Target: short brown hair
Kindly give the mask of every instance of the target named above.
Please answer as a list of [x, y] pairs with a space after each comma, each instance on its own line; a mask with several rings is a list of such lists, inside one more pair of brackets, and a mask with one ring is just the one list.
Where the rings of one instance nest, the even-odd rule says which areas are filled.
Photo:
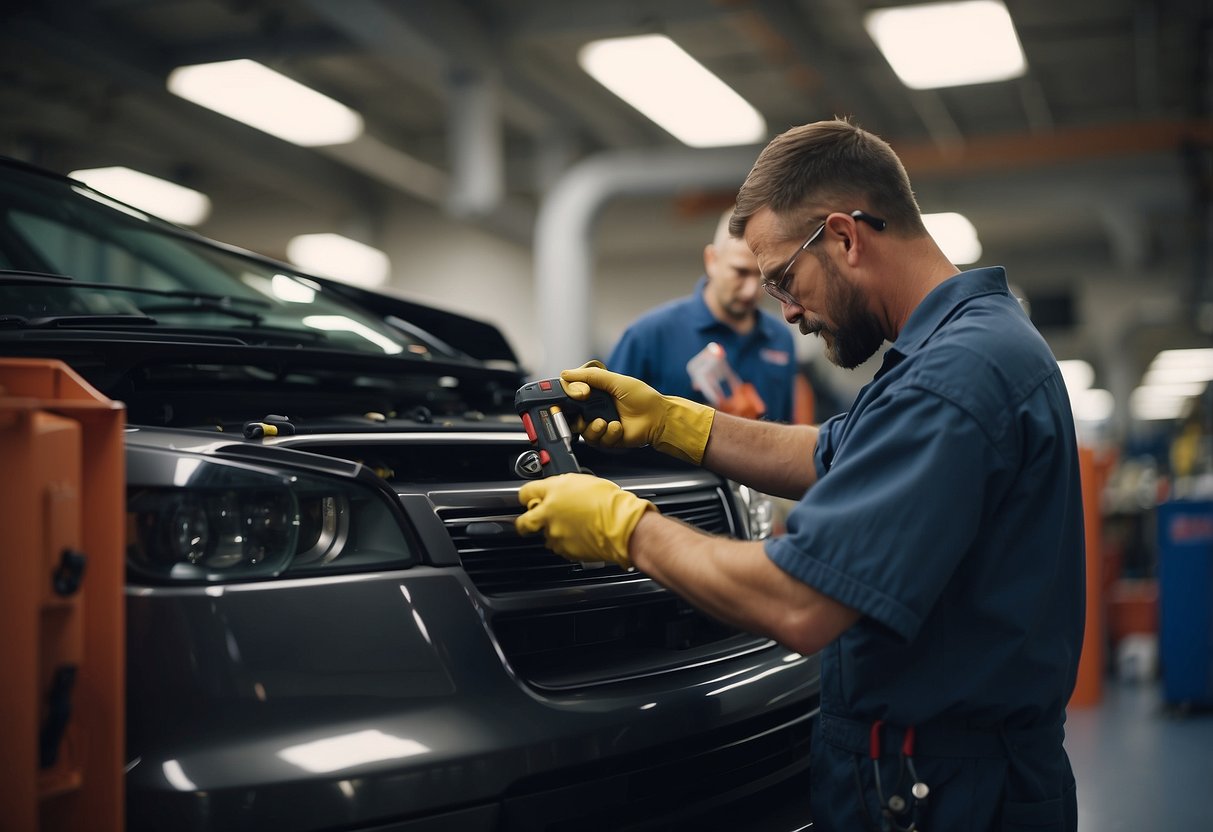
[[769, 207], [776, 215], [800, 224], [829, 211], [849, 211], [860, 208], [886, 220], [890, 229], [912, 235], [926, 232], [905, 168], [887, 142], [843, 118], [797, 126], [779, 135], [764, 148], [739, 191], [730, 223], [730, 233], [742, 238], [748, 220], [763, 207]]

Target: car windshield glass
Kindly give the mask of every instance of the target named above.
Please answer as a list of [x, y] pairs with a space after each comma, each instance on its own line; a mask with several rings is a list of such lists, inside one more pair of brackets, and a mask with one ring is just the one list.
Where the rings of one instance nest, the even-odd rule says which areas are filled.
[[407, 332], [323, 289], [317, 282], [290, 269], [208, 242], [128, 208], [78, 184], [17, 170], [0, 181], [0, 272], [30, 272], [66, 276], [71, 280], [21, 280], [0, 275], [0, 311], [17, 319], [75, 318], [149, 315], [158, 326], [225, 331], [271, 328], [278, 332], [297, 330], [302, 341], [332, 349], [348, 349], [381, 354], [428, 353], [428, 345], [414, 332]]

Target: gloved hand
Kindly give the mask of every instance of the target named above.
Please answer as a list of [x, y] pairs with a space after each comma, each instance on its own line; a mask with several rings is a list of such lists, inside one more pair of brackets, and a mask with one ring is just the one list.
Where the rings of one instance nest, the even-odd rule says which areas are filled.
[[571, 473], [529, 482], [519, 491], [519, 501], [529, 509], [515, 520], [515, 526], [520, 536], [544, 531], [547, 548], [571, 560], [584, 561], [609, 561], [625, 568], [632, 568], [628, 548], [633, 531], [646, 511], [656, 510], [653, 504], [619, 488], [615, 483], [586, 474]]
[[562, 385], [572, 398], [581, 400], [589, 396], [589, 386], [603, 390], [614, 398], [621, 421], [606, 423], [601, 417], [588, 424], [578, 424], [577, 429], [589, 443], [606, 447], [639, 447], [647, 444], [664, 453], [697, 465], [701, 463], [715, 414], [713, 408], [679, 397], [663, 395], [643, 382], [628, 376], [609, 372], [599, 361], [590, 361], [579, 368], [561, 372]]

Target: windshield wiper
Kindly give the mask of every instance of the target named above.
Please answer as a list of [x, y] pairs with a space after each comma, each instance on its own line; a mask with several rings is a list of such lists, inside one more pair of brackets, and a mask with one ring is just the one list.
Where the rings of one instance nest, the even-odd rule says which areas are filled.
[[251, 312], [235, 309], [228, 305], [226, 298], [218, 300], [199, 296], [190, 296], [185, 303], [175, 303], [144, 305], [139, 308], [150, 314], [161, 313], [166, 314], [199, 312], [216, 313], [247, 321], [258, 325], [264, 320], [264, 316]]
[[164, 312], [187, 312], [195, 309], [225, 314], [259, 324], [263, 318], [255, 313], [239, 311], [231, 308], [233, 304], [268, 309], [273, 307], [269, 301], [259, 299], [234, 297], [186, 290], [168, 290], [108, 283], [78, 281], [68, 275], [15, 270], [0, 270], [0, 284], [13, 285], [33, 285], [53, 287], [92, 289], [139, 294], [181, 299], [187, 302], [179, 305], [163, 305], [152, 310]]
[[133, 324], [143, 326], [156, 325], [157, 321], [150, 316], [139, 314], [123, 314], [69, 315], [26, 317], [19, 315], [5, 314], [0, 316], [0, 328], [12, 327], [25, 329], [90, 326], [121, 326]]

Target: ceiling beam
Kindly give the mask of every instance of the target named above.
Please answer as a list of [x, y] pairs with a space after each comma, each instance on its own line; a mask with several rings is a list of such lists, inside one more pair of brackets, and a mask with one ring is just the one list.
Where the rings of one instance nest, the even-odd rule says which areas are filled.
[[308, 7], [330, 26], [344, 34], [400, 78], [429, 90], [440, 100], [445, 100], [452, 77], [469, 74], [484, 74], [502, 77], [504, 94], [510, 104], [503, 109], [514, 126], [532, 135], [542, 134], [556, 119], [549, 113], [510, 87], [507, 75], [495, 59], [492, 41], [473, 20], [463, 15], [458, 22], [462, 29], [454, 42], [441, 34], [453, 26], [436, 26], [436, 15], [450, 15], [455, 10], [448, 4], [423, 4], [424, 8], [414, 10], [415, 3], [390, 7], [380, 0], [344, 0], [340, 4], [328, 0], [305, 0]]
[[240, 59], [250, 59], [265, 63], [290, 59], [300, 59], [354, 53], [356, 48], [346, 39], [341, 37], [329, 28], [314, 27], [309, 29], [297, 29], [287, 32], [274, 32], [271, 37], [264, 34], [222, 37], [193, 43], [187, 47], [175, 48], [172, 55], [174, 65], [188, 65]]
[[[856, 82], [853, 68], [821, 34], [821, 27], [813, 24], [799, 9], [797, 5], [778, 0], [750, 0], [743, 8], [748, 8], [759, 28], [751, 30], [758, 34], [763, 53], [774, 57], [782, 53], [799, 63], [802, 67], [788, 67], [793, 83], [814, 97], [821, 108], [836, 113], [866, 114], [879, 112], [884, 108], [862, 85]], [[831, 21], [850, 25], [856, 18], [849, 10], [831, 9]], [[784, 44], [783, 49], [770, 47], [772, 43]], [[805, 80], [810, 80], [813, 89], [805, 89]], [[798, 78], [796, 72], [803, 74], [805, 78]], [[808, 68], [805, 75], [801, 68]]]
[[934, 144], [901, 144], [891, 141], [903, 163], [913, 177], [942, 176], [1015, 170], [1076, 161], [1146, 155], [1176, 151], [1190, 145], [1213, 146], [1213, 119], [1191, 119], [1112, 124], [1061, 130], [1048, 134], [1023, 134], [969, 139], [963, 146], [945, 150]]
[[[862, 55], [865, 59], [870, 55], [874, 66], [890, 80], [877, 86], [878, 95], [888, 100], [895, 90], [908, 102], [935, 144], [941, 151], [949, 152], [959, 148], [967, 140], [939, 92], [932, 89], [913, 90], [905, 88], [874, 44], [866, 30], [860, 8], [850, 0], [823, 0], [833, 27], [844, 27], [850, 33], [854, 44], [863, 44]], [[855, 56], [837, 56], [830, 58], [828, 48], [820, 38], [814, 38], [818, 41], [803, 58], [810, 63], [824, 55], [833, 65], [820, 67], [834, 83], [834, 78], [852, 78]], [[866, 114], [879, 114], [888, 106], [875, 107], [863, 97], [857, 98], [854, 84], [847, 91], [847, 100], [861, 102]], [[761, 5], [772, 10], [782, 5], [774, 0], [760, 0]], [[798, 31], [807, 32], [810, 27], [801, 26]]]

